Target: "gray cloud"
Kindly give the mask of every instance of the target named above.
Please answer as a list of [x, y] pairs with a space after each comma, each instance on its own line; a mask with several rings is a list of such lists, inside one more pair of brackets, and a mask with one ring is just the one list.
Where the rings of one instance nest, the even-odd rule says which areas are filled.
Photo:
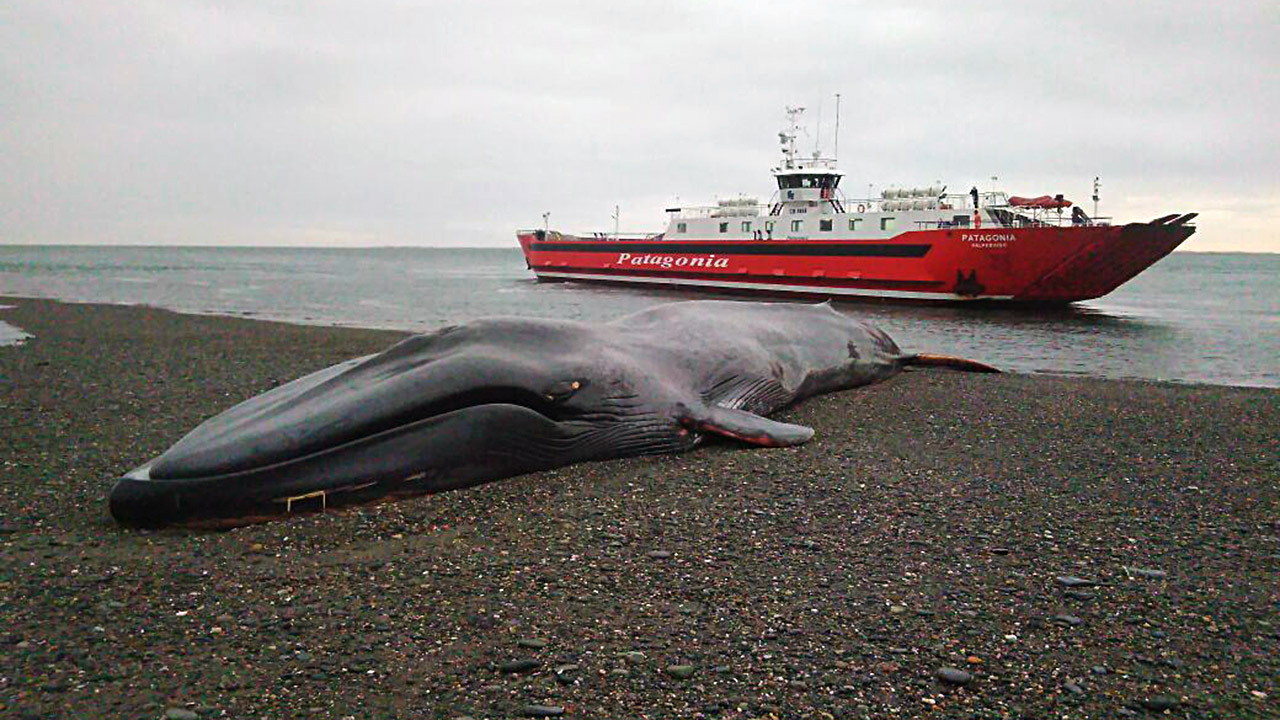
[[677, 195], [688, 204], [740, 192], [767, 195], [784, 104], [807, 104], [829, 148], [836, 91], [842, 93], [841, 155], [848, 193], [892, 183], [915, 185], [940, 180], [958, 188], [998, 175], [1009, 190], [1026, 195], [1061, 191], [1085, 201], [1093, 175], [1104, 176], [1104, 209], [1136, 218], [1199, 208], [1206, 211], [1192, 249], [1280, 250], [1280, 206], [1277, 67], [1280, 12], [1273, 4], [1147, 3], [1025, 5], [1021, 10], [937, 2], [817, 5], [762, 3], [222, 3], [173, 0], [115, 3], [10, 0], [0, 16], [0, 242], [511, 244], [514, 228], [538, 224], [543, 210], [568, 229], [604, 228], [616, 203], [630, 229], [661, 229], [663, 208]]

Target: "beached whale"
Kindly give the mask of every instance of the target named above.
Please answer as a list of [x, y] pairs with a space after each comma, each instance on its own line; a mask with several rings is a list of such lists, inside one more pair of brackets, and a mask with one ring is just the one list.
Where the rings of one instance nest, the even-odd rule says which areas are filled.
[[887, 334], [825, 305], [698, 301], [662, 305], [603, 324], [558, 320], [511, 318], [484, 319], [405, 339], [384, 352], [335, 365], [254, 397], [204, 422], [160, 456], [121, 477], [110, 494], [110, 512], [121, 523], [137, 526], [243, 524], [281, 515], [391, 497], [436, 492], [584, 461], [687, 450], [711, 433], [770, 448], [804, 443], [813, 429], [764, 417], [804, 397], [878, 382], [913, 364], [948, 365], [968, 370], [995, 371], [977, 362], [939, 356], [903, 354]]

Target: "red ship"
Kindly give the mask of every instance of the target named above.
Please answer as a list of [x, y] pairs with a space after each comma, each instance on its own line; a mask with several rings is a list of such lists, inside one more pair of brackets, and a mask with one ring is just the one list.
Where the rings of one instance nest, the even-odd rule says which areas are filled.
[[779, 188], [767, 205], [750, 198], [722, 199], [715, 207], [669, 208], [666, 232], [644, 235], [605, 233], [577, 236], [545, 228], [517, 233], [528, 265], [540, 281], [573, 281], [698, 288], [717, 291], [913, 301], [1067, 303], [1104, 296], [1165, 256], [1194, 233], [1194, 213], [1172, 214], [1144, 223], [1113, 224], [1106, 218], [1091, 217], [1060, 195], [1021, 199], [998, 192], [948, 194], [945, 187], [889, 188], [875, 198], [848, 199], [838, 187], [842, 177], [833, 158], [796, 156], [796, 118], [803, 109], [789, 109], [790, 130], [781, 134], [784, 161], [772, 171]]

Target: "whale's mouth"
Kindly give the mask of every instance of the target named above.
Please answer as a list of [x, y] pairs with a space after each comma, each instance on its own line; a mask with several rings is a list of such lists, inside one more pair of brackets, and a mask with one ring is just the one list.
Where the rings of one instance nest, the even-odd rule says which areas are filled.
[[[574, 441], [574, 433], [565, 430], [554, 417], [560, 414], [554, 403], [523, 393], [510, 394], [498, 391], [449, 398], [419, 412], [368, 426], [355, 437], [276, 460], [226, 472], [178, 475], [156, 472], [169, 453], [122, 476], [111, 492], [110, 513], [123, 524], [142, 527], [173, 525], [198, 528], [232, 527], [290, 515], [458, 488], [559, 464], [560, 456]], [[525, 405], [501, 401], [517, 399]]]
[[323, 387], [289, 390], [288, 385], [252, 399], [200, 425], [153, 462], [148, 473], [152, 479], [196, 479], [254, 471], [330, 451], [458, 412], [498, 406], [522, 408], [552, 423], [561, 422], [575, 415], [554, 392], [540, 392], [514, 385], [476, 385], [430, 398], [414, 397], [429, 394], [391, 387], [381, 392], [356, 394], [348, 387], [325, 383]]
[[573, 414], [557, 403], [554, 397], [521, 388], [496, 386], [474, 389], [449, 395], [434, 401], [396, 412], [374, 417], [338, 432], [319, 433], [310, 441], [281, 443], [280, 448], [264, 448], [256, 435], [260, 432], [278, 432], [269, 420], [264, 420], [258, 428], [243, 430], [237, 443], [254, 445], [258, 451], [253, 458], [240, 462], [219, 461], [185, 464], [196, 450], [176, 446], [148, 465], [150, 478], [179, 480], [228, 475], [259, 470], [335, 450], [460, 411], [500, 406], [521, 408], [537, 414], [550, 422], [561, 422], [571, 418]]
[[460, 410], [488, 405], [506, 405], [523, 407], [555, 422], [565, 419], [568, 414], [563, 406], [558, 405], [554, 396], [538, 393], [521, 387], [492, 386], [475, 388], [451, 394], [407, 411], [390, 415], [362, 426], [349, 438], [338, 440], [339, 444], [365, 436], [373, 435]]
[[537, 414], [551, 422], [560, 422], [570, 415], [548, 396], [517, 387], [494, 386], [473, 389], [448, 395], [433, 401], [381, 416], [372, 417], [341, 432], [321, 432], [310, 442], [302, 442], [291, 448], [286, 447], [270, 453], [260, 453], [255, 463], [233, 468], [214, 468], [212, 474], [217, 474], [256, 469], [338, 449], [366, 440], [391, 433], [460, 411], [499, 407], [520, 407]]

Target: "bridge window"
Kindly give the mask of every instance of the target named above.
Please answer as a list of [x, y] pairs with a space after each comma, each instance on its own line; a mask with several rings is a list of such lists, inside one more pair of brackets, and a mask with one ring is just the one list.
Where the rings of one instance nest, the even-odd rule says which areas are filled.
[[851, 218], [849, 221], [849, 231], [857, 231], [857, 224], [863, 220], [863, 218]]
[[719, 233], [727, 233], [728, 227], [728, 222], [720, 222], [719, 225]]
[[966, 215], [953, 215], [953, 225], [957, 227], [969, 227], [969, 215], [965, 214]]
[[752, 228], [752, 223], [748, 221], [749, 222], [741, 222], [741, 232], [746, 233], [751, 232]]
[[883, 231], [889, 231], [893, 230], [896, 224], [896, 219], [893, 217], [885, 217], [880, 219], [880, 229]]
[[681, 222], [677, 224], [676, 233], [687, 233], [687, 223]]
[[792, 220], [791, 223], [791, 232], [801, 232], [803, 228], [803, 220]]
[[828, 232], [833, 230], [833, 220], [829, 219], [821, 219], [820, 222], [820, 231]]
[[780, 189], [819, 188], [834, 188], [838, 186], [840, 178], [834, 175], [784, 175], [778, 177], [778, 184]]

